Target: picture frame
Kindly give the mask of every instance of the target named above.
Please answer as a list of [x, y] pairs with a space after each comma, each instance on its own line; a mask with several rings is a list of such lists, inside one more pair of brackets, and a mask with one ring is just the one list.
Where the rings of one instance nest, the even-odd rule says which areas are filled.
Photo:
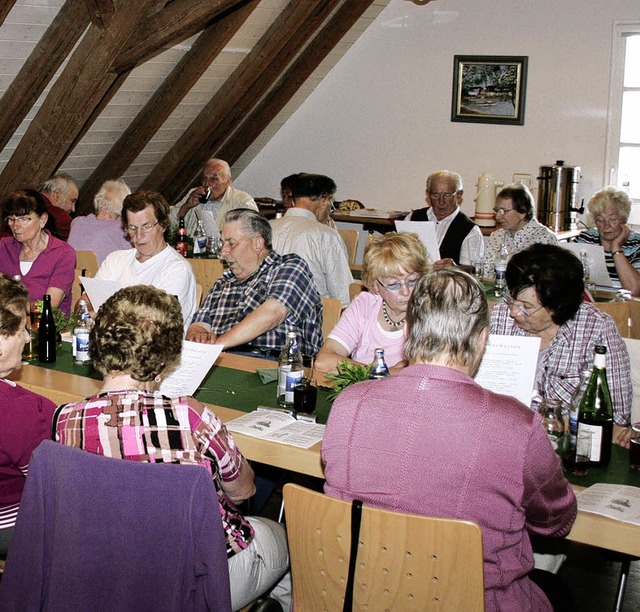
[[524, 125], [528, 56], [486, 56], [454, 55], [454, 61], [451, 122], [457, 122]]

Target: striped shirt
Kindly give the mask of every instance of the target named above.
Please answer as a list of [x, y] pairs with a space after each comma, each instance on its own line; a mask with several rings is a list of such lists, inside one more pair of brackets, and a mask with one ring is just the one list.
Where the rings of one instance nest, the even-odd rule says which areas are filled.
[[287, 309], [287, 316], [282, 323], [252, 340], [250, 344], [262, 349], [280, 350], [285, 346], [287, 332], [292, 331], [296, 333], [301, 343], [301, 350], [304, 355], [316, 355], [322, 342], [322, 303], [308, 266], [297, 254], [280, 255], [272, 251], [261, 263], [257, 271], [245, 281], [238, 280], [231, 270], [226, 270], [210, 291], [201, 307], [192, 319], [192, 323], [202, 322], [210, 325], [213, 333], [221, 335], [231, 330], [268, 299], [275, 299]]
[[[559, 399], [566, 407], [570, 404], [573, 394], [579, 385], [582, 371], [592, 367], [595, 346], [601, 344], [607, 346], [607, 377], [612, 398], [614, 413], [614, 422], [623, 426], [629, 424], [632, 395], [632, 386], [628, 350], [611, 317], [590, 304], [582, 303], [575, 316], [561, 326], [539, 361], [538, 384], [538, 394], [546, 398]], [[504, 303], [499, 303], [493, 307], [490, 320], [490, 333], [494, 334], [524, 336], [532, 335], [520, 328], [510, 316], [508, 306]]]
[[226, 495], [221, 484], [238, 479], [244, 459], [221, 421], [205, 406], [190, 397], [170, 399], [162, 395], [135, 391], [111, 391], [92, 396], [81, 402], [67, 404], [58, 408], [53, 419], [53, 430], [57, 442], [103, 456], [152, 463], [198, 464], [204, 466], [211, 475], [216, 489], [227, 542], [227, 553], [229, 557], [246, 548], [253, 538], [254, 533], [252, 527]]
[[[632, 231], [621, 248], [631, 265], [640, 273], [640, 233]], [[611, 252], [604, 251], [605, 261], [606, 267], [613, 287], [620, 288], [621, 284], [619, 278]], [[577, 238], [576, 242], [597, 245], [601, 246], [599, 233], [597, 229], [591, 229], [581, 233]]]

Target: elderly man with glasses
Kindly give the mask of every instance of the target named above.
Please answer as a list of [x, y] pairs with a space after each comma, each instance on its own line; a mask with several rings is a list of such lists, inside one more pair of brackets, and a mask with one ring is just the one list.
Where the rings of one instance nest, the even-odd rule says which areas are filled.
[[171, 247], [165, 242], [164, 233], [170, 222], [169, 214], [170, 206], [161, 194], [149, 191], [140, 191], [125, 197], [121, 216], [124, 229], [127, 233], [134, 248], [114, 251], [108, 255], [100, 267], [95, 278], [105, 280], [118, 281], [122, 287], [143, 284], [165, 290], [169, 295], [175, 295], [180, 303], [186, 331], [196, 307], [196, 282], [191, 265]]
[[339, 299], [344, 310], [350, 303], [349, 286], [353, 279], [350, 269], [346, 247], [339, 233], [325, 224], [330, 214], [336, 189], [336, 183], [326, 175], [300, 173], [290, 181], [293, 204], [282, 217], [271, 221], [273, 236], [273, 249], [280, 254], [295, 253], [305, 260], [311, 270], [317, 290], [322, 297]]
[[429, 175], [427, 179], [425, 199], [428, 206], [414, 211], [406, 218], [411, 221], [431, 221], [436, 223], [436, 234], [440, 250], [441, 259], [433, 264], [435, 269], [454, 266], [470, 266], [475, 261], [482, 259], [484, 250], [483, 237], [480, 228], [471, 221], [460, 209], [463, 193], [463, 184], [460, 175], [454, 172], [443, 170]]

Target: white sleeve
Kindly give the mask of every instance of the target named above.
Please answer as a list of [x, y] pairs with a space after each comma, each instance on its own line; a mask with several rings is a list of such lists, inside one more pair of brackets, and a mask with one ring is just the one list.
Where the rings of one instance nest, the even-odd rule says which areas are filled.
[[464, 240], [460, 250], [460, 259], [459, 264], [464, 265], [469, 265], [474, 261], [480, 260], [483, 258], [484, 250], [484, 239], [481, 231], [478, 226], [474, 226]]

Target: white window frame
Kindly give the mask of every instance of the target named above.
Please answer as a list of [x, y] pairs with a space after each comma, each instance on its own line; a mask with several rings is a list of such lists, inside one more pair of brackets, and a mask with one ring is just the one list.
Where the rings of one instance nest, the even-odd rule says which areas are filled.
[[[605, 154], [605, 162], [603, 182], [607, 185], [622, 187], [618, 182], [618, 167], [620, 143], [622, 107], [623, 81], [625, 64], [625, 40], [628, 35], [640, 34], [640, 21], [614, 21], [613, 26], [612, 39], [611, 66], [607, 123], [607, 140]], [[634, 199], [634, 204], [640, 204], [640, 199]]]

